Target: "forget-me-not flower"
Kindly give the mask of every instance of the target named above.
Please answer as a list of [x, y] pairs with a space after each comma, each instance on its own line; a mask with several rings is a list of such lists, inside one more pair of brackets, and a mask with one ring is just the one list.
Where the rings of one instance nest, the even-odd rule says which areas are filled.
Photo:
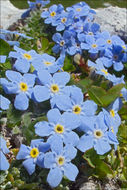
[[19, 110], [26, 110], [28, 108], [29, 104], [29, 100], [33, 91], [33, 87], [35, 82], [36, 75], [32, 74], [25, 74], [22, 76], [19, 72], [8, 70], [7, 72], [6, 70], [6, 75], [7, 79], [3, 78], [1, 78], [1, 83], [5, 92], [5, 93], [10, 94], [16, 94], [15, 98], [14, 103], [15, 108]]
[[65, 144], [70, 144], [74, 146], [76, 146], [78, 142], [79, 138], [77, 134], [75, 132], [71, 131], [75, 129], [79, 126], [80, 122], [76, 119], [74, 114], [64, 112], [62, 115], [59, 110], [55, 108], [48, 111], [47, 116], [49, 122], [43, 121], [41, 121], [35, 124], [35, 133], [40, 136], [43, 137], [48, 137], [47, 143], [48, 141], [51, 145], [55, 140], [57, 137], [58, 141], [62, 139], [62, 140], [64, 143]]
[[14, 46], [14, 50], [16, 50], [16, 52], [11, 51], [9, 54], [9, 57], [16, 58], [15, 64], [13, 65], [16, 70], [21, 72], [23, 73], [27, 73], [29, 71], [30, 67], [31, 64], [34, 63], [34, 59], [40, 56], [39, 55], [39, 54], [36, 53], [35, 50], [33, 50], [27, 51], [17, 47], [18, 46]]
[[45, 152], [46, 152], [50, 149], [50, 145], [48, 143], [44, 143], [43, 140], [44, 139], [35, 139], [37, 140], [32, 140], [30, 146], [27, 146], [23, 144], [21, 144], [19, 151], [16, 157], [17, 160], [22, 160], [23, 158], [24, 162], [23, 160], [23, 165], [26, 169], [28, 171], [29, 175], [32, 175], [34, 173], [36, 165], [41, 166], [39, 167], [44, 167], [44, 162], [43, 164], [44, 156]]
[[64, 86], [69, 82], [70, 78], [70, 75], [66, 72], [60, 72], [56, 73], [52, 76], [48, 71], [44, 70], [40, 71], [38, 71], [37, 74], [39, 80], [42, 85], [36, 85], [33, 90], [34, 99], [38, 102], [42, 102], [46, 100], [50, 99], [51, 106], [54, 107], [56, 103], [56, 101], [59, 96], [59, 95], [64, 94], [67, 96], [69, 96], [69, 88], [68, 86]]
[[55, 187], [59, 185], [64, 175], [65, 176], [69, 179], [69, 180], [74, 181], [78, 174], [78, 169], [75, 165], [71, 163], [71, 160], [74, 159], [77, 153], [77, 150], [71, 145], [67, 145], [63, 147], [63, 145], [62, 141], [61, 141], [56, 138], [52, 143], [51, 146], [51, 151], [46, 153], [44, 157], [44, 164], [45, 168], [49, 168], [50, 170], [47, 177], [47, 181], [51, 187]]

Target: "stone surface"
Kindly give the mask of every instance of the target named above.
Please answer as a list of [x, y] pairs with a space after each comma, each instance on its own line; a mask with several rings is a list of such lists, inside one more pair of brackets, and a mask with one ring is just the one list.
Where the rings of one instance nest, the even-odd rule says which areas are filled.
[[101, 31], [107, 30], [112, 34], [116, 34], [123, 38], [121, 39], [127, 40], [127, 9], [125, 8], [114, 7], [110, 6], [111, 7], [104, 8], [100, 8], [96, 10], [95, 10], [97, 14], [96, 14], [95, 18], [95, 22], [99, 23], [101, 28]]
[[1, 17], [0, 20], [0, 28], [7, 29], [8, 27], [19, 19], [20, 19], [22, 14], [25, 10], [25, 9], [20, 10], [12, 5], [9, 0], [0, 0], [0, 5], [1, 9], [0, 7], [1, 11], [0, 16]]
[[79, 190], [97, 190], [97, 185], [95, 185], [95, 182], [91, 180], [89, 181], [84, 183], [80, 186]]
[[[110, 4], [108, 4], [106, 5], [110, 7], [96, 9], [95, 12], [96, 10], [95, 22], [99, 23], [102, 31], [107, 30], [112, 34], [116, 34], [123, 38], [124, 40], [127, 39], [127, 10], [126, 8], [122, 8], [110, 6]], [[20, 19], [23, 12], [25, 12], [25, 9], [22, 10], [18, 9], [12, 5], [9, 1], [10, 0], [0, 0], [1, 8], [1, 22], [0, 27], [6, 29], [15, 22], [19, 19]]]

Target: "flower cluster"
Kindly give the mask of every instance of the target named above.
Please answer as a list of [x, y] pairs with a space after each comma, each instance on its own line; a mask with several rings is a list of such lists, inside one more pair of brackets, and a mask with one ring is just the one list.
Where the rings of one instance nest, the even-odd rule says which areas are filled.
[[63, 33], [58, 33], [58, 32], [54, 34], [52, 39], [56, 42], [56, 44], [53, 48], [54, 53], [59, 53], [59, 51], [61, 55], [70, 54], [68, 55], [83, 54], [84, 50], [88, 52], [90, 58], [95, 59], [100, 59], [100, 56], [103, 61], [103, 65], [108, 68], [112, 66], [114, 66], [113, 67], [115, 71], [119, 71], [123, 70], [123, 65], [127, 60], [127, 45], [119, 37], [115, 35], [111, 36], [110, 35], [108, 31], [104, 31], [102, 32], [101, 33], [99, 24], [95, 23], [94, 22], [94, 16], [95, 12], [92, 10], [90, 8], [85, 2], [81, 2], [76, 4], [71, 7], [67, 7], [65, 11], [61, 4], [52, 6], [47, 10], [42, 12], [41, 17], [45, 19], [45, 23], [56, 27], [56, 31], [63, 31]]
[[[22, 143], [16, 158], [18, 160], [24, 160], [23, 165], [31, 176], [35, 171], [36, 165], [42, 168], [46, 168], [50, 170], [47, 177], [47, 181], [51, 187], [55, 187], [59, 185], [64, 175], [71, 181], [75, 181], [79, 171], [77, 167], [71, 162], [76, 156], [78, 151], [85, 152], [92, 148], [100, 155], [103, 155], [108, 152], [114, 147], [116, 151], [118, 143], [117, 136], [118, 129], [121, 124], [121, 119], [118, 113], [122, 106], [122, 96], [127, 102], [127, 89], [123, 88], [121, 91], [120, 97], [116, 98], [108, 107], [98, 107], [94, 101], [84, 97], [82, 90], [78, 86], [68, 84], [72, 75], [62, 70], [64, 59], [66, 54], [73, 55], [79, 53], [82, 57], [85, 49], [90, 57], [96, 62], [88, 61], [88, 66], [93, 67], [95, 72], [111, 82], [113, 86], [124, 82], [124, 76], [118, 77], [109, 73], [107, 68], [113, 66], [114, 70], [119, 71], [123, 69], [123, 65], [122, 63], [126, 61], [126, 44], [117, 36], [112, 36], [107, 32], [100, 32], [100, 26], [96, 23], [93, 22], [95, 12], [85, 3], [81, 2], [71, 7], [68, 7], [65, 12], [63, 5], [53, 5], [47, 10], [42, 12], [41, 17], [45, 19], [45, 23], [56, 27], [56, 31], [63, 31], [63, 34], [57, 33], [53, 35], [53, 39], [56, 43], [52, 50], [56, 53], [60, 53], [60, 57], [56, 59], [54, 56], [51, 56], [46, 53], [40, 55], [34, 50], [27, 51], [14, 45], [14, 51], [10, 51], [8, 58], [12, 64], [12, 70], [7, 70], [5, 73], [5, 78], [0, 78], [0, 83], [6, 95], [10, 95], [9, 97], [14, 104], [15, 109], [22, 111], [28, 110], [32, 100], [36, 105], [48, 101], [50, 104], [50, 109], [47, 114], [47, 121], [37, 121], [34, 127], [36, 135], [41, 137], [41, 139], [32, 140], [30, 146], [23, 145]], [[0, 152], [3, 165], [0, 164], [0, 170], [5, 170], [9, 168], [9, 165], [4, 154], [9, 153], [3, 138], [0, 138], [1, 143]], [[11, 102], [0, 94], [1, 103], [0, 109], [4, 110], [8, 109]], [[48, 3], [46, 1], [36, 0], [36, 2], [29, 2], [30, 6], [30, 9], [33, 9], [37, 3], [44, 5]], [[6, 56], [1, 56], [0, 58], [2, 63], [6, 62]]]

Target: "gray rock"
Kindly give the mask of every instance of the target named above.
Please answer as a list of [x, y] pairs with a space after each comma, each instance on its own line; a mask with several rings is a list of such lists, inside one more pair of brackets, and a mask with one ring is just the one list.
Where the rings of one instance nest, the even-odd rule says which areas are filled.
[[97, 186], [94, 181], [90, 180], [90, 181], [84, 183], [80, 186], [79, 190], [97, 190]]
[[111, 6], [110, 7], [104, 8], [100, 8], [95, 10], [97, 14], [96, 14], [95, 18], [95, 22], [99, 23], [101, 28], [101, 31], [107, 30], [108, 31], [112, 34], [114, 34], [119, 35], [122, 39], [127, 40], [127, 9], [125, 8], [120, 8], [116, 6], [115, 7]]
[[9, 0], [0, 0], [1, 13], [0, 16], [1, 16], [0, 20], [1, 20], [0, 24], [0, 28], [6, 29], [15, 22], [19, 19], [20, 19], [23, 12], [25, 12], [25, 9], [22, 9], [22, 10], [15, 7], [11, 4]]

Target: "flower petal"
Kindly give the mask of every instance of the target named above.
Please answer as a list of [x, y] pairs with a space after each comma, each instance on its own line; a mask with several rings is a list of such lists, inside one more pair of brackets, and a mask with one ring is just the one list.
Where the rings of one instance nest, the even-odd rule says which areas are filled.
[[16, 95], [14, 103], [15, 108], [19, 110], [27, 110], [27, 109], [29, 105], [29, 100], [26, 95], [27, 94], [22, 93], [18, 93], [20, 94]]

